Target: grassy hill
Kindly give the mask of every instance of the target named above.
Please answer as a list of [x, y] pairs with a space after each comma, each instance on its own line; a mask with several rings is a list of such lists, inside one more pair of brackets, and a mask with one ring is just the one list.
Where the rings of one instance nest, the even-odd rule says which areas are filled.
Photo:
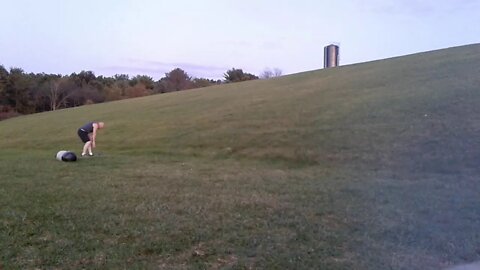
[[[480, 156], [480, 45], [470, 45], [372, 62], [286, 76], [274, 79], [231, 84], [19, 117], [0, 122], [0, 268], [42, 268], [259, 269], [440, 269], [454, 264], [480, 260], [480, 200], [479, 170]], [[58, 162], [53, 158], [57, 151], [66, 149], [80, 153], [81, 145], [75, 130], [89, 120], [101, 120], [107, 123], [98, 138], [98, 156], [73, 163]]]

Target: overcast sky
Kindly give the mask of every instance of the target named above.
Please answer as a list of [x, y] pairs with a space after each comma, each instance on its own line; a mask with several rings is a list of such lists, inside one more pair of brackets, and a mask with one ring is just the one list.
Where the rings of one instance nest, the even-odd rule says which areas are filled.
[[323, 68], [323, 47], [331, 43], [338, 43], [340, 47], [340, 65], [352, 64], [420, 52], [480, 42], [480, 0], [247, 0], [10, 0], [0, 0], [0, 64], [7, 68], [20, 67], [27, 72], [65, 74], [87, 70], [94, 71], [96, 75], [111, 76], [115, 74], [148, 75], [157, 80], [173, 68], [180, 67], [193, 77], [222, 78], [225, 71], [234, 67], [258, 75], [267, 68], [280, 68], [284, 75]]

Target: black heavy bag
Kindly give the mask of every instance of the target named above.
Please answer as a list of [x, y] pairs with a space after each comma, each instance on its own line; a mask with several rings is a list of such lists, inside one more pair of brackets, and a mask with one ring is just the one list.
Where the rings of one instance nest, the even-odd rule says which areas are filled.
[[57, 160], [62, 161], [69, 162], [78, 160], [77, 159], [77, 157], [74, 152], [62, 150], [57, 153], [56, 158]]

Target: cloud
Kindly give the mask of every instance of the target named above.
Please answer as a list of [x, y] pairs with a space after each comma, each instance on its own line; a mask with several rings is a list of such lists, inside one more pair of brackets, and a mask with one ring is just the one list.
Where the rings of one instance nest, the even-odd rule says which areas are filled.
[[207, 65], [201, 65], [193, 63], [170, 62], [136, 59], [126, 59], [124, 64], [114, 65], [100, 68], [111, 75], [117, 74], [142, 75], [147, 75], [157, 79], [159, 79], [172, 70], [176, 68], [181, 68], [191, 76], [199, 78], [218, 79], [223, 78], [223, 74], [228, 70], [228, 67], [211, 66]]
[[448, 14], [470, 10], [480, 7], [479, 1], [475, 0], [451, 1], [423, 0], [408, 0], [404, 1], [388, 0], [375, 0], [365, 3], [364, 1], [354, 0], [354, 4], [364, 11], [368, 12], [384, 14], [397, 14], [402, 15], [425, 16], [436, 14]]

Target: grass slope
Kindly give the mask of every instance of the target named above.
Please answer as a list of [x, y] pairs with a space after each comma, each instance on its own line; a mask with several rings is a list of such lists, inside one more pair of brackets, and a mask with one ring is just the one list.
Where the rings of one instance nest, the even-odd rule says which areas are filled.
[[[391, 59], [303, 73], [267, 80], [240, 83], [88, 106], [21, 117], [0, 122], [0, 268], [71, 268], [236, 269], [266, 268], [271, 269], [435, 269], [480, 259], [480, 206], [479, 197], [480, 127], [480, 45], [470, 45]], [[108, 127], [98, 137], [100, 156], [70, 164], [53, 160], [57, 151], [67, 149], [79, 152], [81, 147], [75, 129], [91, 119], [104, 120]]]

